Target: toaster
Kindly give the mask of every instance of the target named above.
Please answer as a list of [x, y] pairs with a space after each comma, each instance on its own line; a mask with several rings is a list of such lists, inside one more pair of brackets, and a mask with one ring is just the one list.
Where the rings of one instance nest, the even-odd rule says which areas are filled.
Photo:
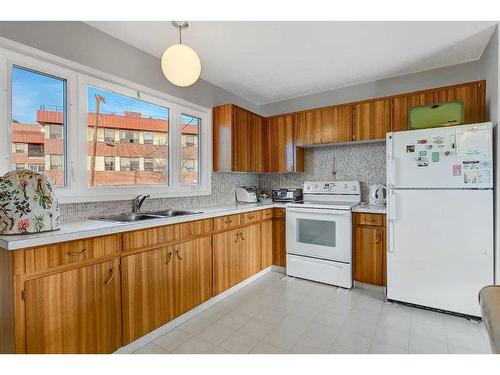
[[272, 192], [272, 200], [275, 202], [302, 202], [303, 200], [303, 189], [299, 188], [282, 188], [280, 189], [273, 189]]
[[247, 186], [245, 187], [237, 187], [236, 190], [236, 198], [237, 202], [251, 203], [255, 203], [258, 201], [257, 198], [257, 188], [252, 186]]

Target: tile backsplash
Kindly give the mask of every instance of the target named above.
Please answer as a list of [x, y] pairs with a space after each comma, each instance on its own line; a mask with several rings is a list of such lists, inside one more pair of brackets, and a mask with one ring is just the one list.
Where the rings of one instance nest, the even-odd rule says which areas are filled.
[[[208, 196], [173, 198], [146, 199], [143, 210], [159, 210], [168, 208], [181, 209], [193, 209], [223, 205], [235, 204], [235, 187], [247, 185], [260, 185], [265, 189], [284, 187], [302, 187], [304, 180], [357, 180], [361, 181], [362, 201], [367, 201], [369, 185], [373, 183], [385, 183], [386, 176], [385, 165], [385, 143], [380, 142], [376, 143], [354, 144], [311, 148], [305, 150], [305, 173], [269, 174], [227, 173], [212, 173], [212, 194]], [[131, 211], [132, 207], [131, 200], [121, 201], [95, 202], [61, 204], [61, 222], [66, 222], [83, 220], [91, 216], [100, 216], [116, 214]], [[333, 177], [334, 157], [336, 168], [336, 178]]]
[[[267, 174], [260, 175], [260, 185], [265, 189], [293, 187], [302, 187], [305, 181], [330, 180], [359, 180], [361, 185], [362, 200], [366, 202], [368, 198], [369, 186], [373, 183], [379, 183], [386, 184], [385, 142], [354, 144], [309, 148], [305, 150], [305, 173]], [[336, 171], [336, 178], [332, 173], [335, 165]]]
[[[257, 174], [235, 173], [212, 173], [212, 194], [209, 196], [200, 196], [190, 197], [149, 199], [144, 202], [143, 208], [145, 211], [152, 210], [158, 210], [170, 208], [179, 209], [193, 209], [205, 207], [212, 207], [220, 205], [229, 205], [235, 203], [235, 186], [256, 185], [260, 182]], [[132, 211], [132, 203], [130, 199], [125, 201], [92, 202], [61, 204], [61, 221], [66, 222], [83, 220], [91, 216], [100, 216], [116, 214]], [[147, 187], [143, 191], [147, 194]]]

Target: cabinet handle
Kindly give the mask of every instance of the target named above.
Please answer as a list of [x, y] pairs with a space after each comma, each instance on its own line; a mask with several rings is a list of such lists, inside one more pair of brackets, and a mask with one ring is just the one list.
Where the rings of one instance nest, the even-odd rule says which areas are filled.
[[247, 217], [251, 220], [252, 220], [256, 217], [254, 215], [250, 215]]
[[168, 265], [172, 258], [172, 254], [173, 255], [171, 251], [169, 254], [168, 252], [167, 262], [166, 260], [166, 265]]
[[267, 212], [266, 211], [265, 216], [270, 216], [271, 214], [271, 212]]
[[241, 233], [237, 233], [235, 239], [234, 243], [235, 241], [235, 243], [238, 242], [239, 238], [239, 234]]
[[106, 280], [104, 284], [105, 286], [109, 285], [114, 278], [115, 274], [115, 272], [114, 268], [110, 268], [112, 269], [109, 269], [109, 276], [107, 282]]
[[285, 228], [283, 225], [280, 229], [280, 233], [284, 231], [285, 229]]
[[232, 223], [232, 220], [228, 219], [227, 220], [226, 219], [224, 223], [226, 224], [228, 224]]
[[177, 250], [176, 253], [177, 258], [181, 261], [184, 259], [179, 255], [179, 250]]
[[78, 256], [86, 253], [87, 251], [87, 249], [85, 248], [77, 252], [71, 251], [71, 250], [66, 253], [69, 256]]
[[243, 233], [241, 232], [239, 232], [239, 234], [242, 240], [245, 240], [244, 236], [243, 238]]
[[375, 244], [379, 244], [381, 241], [381, 237], [379, 232], [377, 231], [376, 233]]

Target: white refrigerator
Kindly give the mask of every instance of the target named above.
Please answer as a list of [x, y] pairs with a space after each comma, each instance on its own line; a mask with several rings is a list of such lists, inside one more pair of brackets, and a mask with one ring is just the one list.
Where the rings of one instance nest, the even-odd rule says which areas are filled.
[[388, 133], [386, 139], [388, 203], [387, 260], [387, 299], [474, 316], [480, 316], [478, 294], [481, 288], [494, 283], [493, 173], [492, 123], [478, 124]]

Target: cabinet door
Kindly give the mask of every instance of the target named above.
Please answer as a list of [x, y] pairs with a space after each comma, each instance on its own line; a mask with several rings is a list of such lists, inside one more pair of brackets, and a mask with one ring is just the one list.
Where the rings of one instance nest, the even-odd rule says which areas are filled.
[[214, 257], [213, 264], [214, 296], [226, 290], [235, 285], [239, 282], [239, 236], [240, 230], [236, 229], [213, 235], [213, 251]]
[[251, 137], [250, 114], [249, 112], [236, 106], [233, 106], [233, 125], [232, 129], [233, 133], [232, 142], [232, 156], [233, 160], [232, 167], [233, 165], [232, 171], [247, 172], [251, 171]]
[[208, 236], [194, 240], [181, 243], [173, 246], [174, 256], [173, 262], [174, 266], [174, 278], [173, 282], [174, 298], [174, 311], [175, 317], [179, 316], [206, 301], [211, 297], [212, 287], [212, 259], [211, 238]]
[[477, 82], [470, 84], [439, 89], [435, 90], [436, 101], [440, 103], [457, 100], [460, 100], [464, 102], [464, 123], [466, 124], [484, 122], [486, 118], [485, 109], [485, 94], [484, 83], [480, 82]]
[[173, 251], [171, 246], [126, 256], [122, 260], [122, 284], [123, 292], [122, 296], [123, 316], [123, 342], [127, 344], [148, 333], [171, 320], [174, 316], [173, 307]]
[[385, 134], [391, 130], [391, 113], [392, 99], [384, 99], [355, 104], [354, 107], [354, 127], [353, 140], [358, 141], [374, 139], [385, 139]]
[[309, 145], [322, 143], [322, 110], [311, 110], [309, 111], [299, 112], [297, 115], [295, 127], [295, 142], [297, 146]]
[[273, 244], [272, 239], [272, 220], [266, 220], [261, 223], [261, 269], [269, 268], [272, 264], [272, 248]]
[[252, 113], [249, 113], [250, 120], [251, 136], [249, 140], [251, 150], [250, 155], [250, 170], [253, 172], [264, 172], [264, 155], [266, 144], [265, 142], [263, 117], [262, 117]]
[[237, 262], [239, 270], [238, 283], [252, 276], [260, 271], [261, 267], [261, 241], [260, 224], [255, 224], [243, 228], [240, 230], [240, 234], [238, 242], [239, 247], [238, 252], [238, 262]]
[[118, 259], [109, 261], [32, 280], [26, 281], [26, 331], [27, 353], [112, 353], [121, 346], [121, 319], [119, 265]]
[[325, 143], [348, 142], [352, 141], [352, 124], [353, 120], [352, 107], [348, 105], [341, 106], [326, 108], [321, 110], [321, 143]]
[[361, 282], [378, 285], [385, 285], [385, 229], [382, 227], [356, 226], [354, 230], [354, 279]]
[[276, 218], [272, 220], [273, 242], [273, 248], [272, 261], [273, 265], [284, 266], [286, 265], [286, 241], [285, 222], [285, 218]]
[[266, 134], [267, 138], [266, 155], [266, 172], [291, 172], [304, 167], [302, 166], [296, 168], [294, 163], [297, 157], [296, 153], [300, 153], [302, 149], [296, 150], [294, 143], [294, 116], [290, 115], [269, 118], [266, 123]]
[[409, 112], [412, 107], [426, 105], [431, 105], [435, 103], [435, 92], [424, 92], [406, 95], [402, 95], [394, 98], [394, 116], [393, 131], [403, 131], [409, 129]]

